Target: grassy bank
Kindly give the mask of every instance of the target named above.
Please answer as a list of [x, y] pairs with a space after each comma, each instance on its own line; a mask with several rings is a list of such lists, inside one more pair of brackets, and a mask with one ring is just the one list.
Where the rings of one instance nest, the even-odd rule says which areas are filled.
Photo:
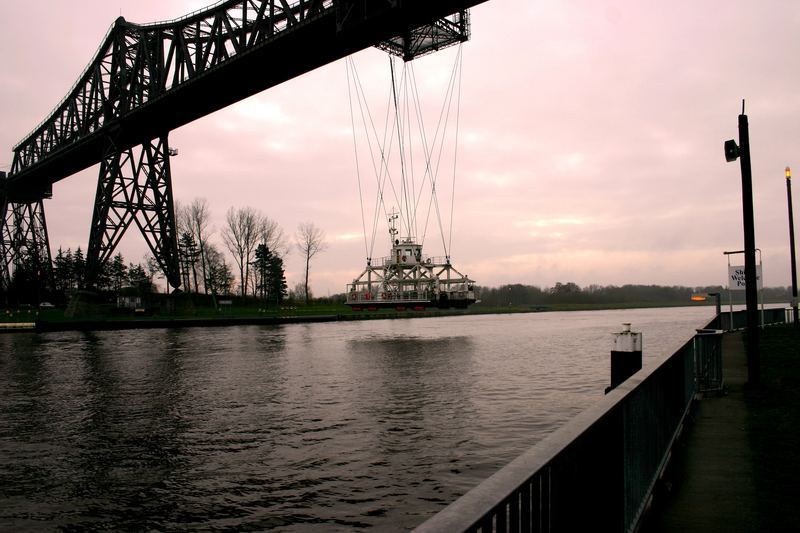
[[36, 322], [41, 325], [49, 325], [48, 329], [68, 329], [70, 324], [80, 327], [93, 324], [120, 325], [126, 324], [171, 323], [189, 325], [204, 325], [217, 321], [220, 325], [232, 323], [282, 322], [310, 319], [314, 317], [341, 320], [421, 317], [473, 314], [496, 314], [645, 308], [672, 307], [686, 304], [671, 302], [656, 304], [649, 302], [637, 302], [598, 304], [566, 304], [489, 306], [477, 304], [465, 310], [428, 308], [424, 311], [386, 309], [354, 311], [345, 305], [337, 303], [288, 303], [281, 305], [264, 306], [252, 301], [241, 302], [234, 299], [231, 304], [214, 307], [203, 302], [197, 302], [189, 295], [184, 295], [170, 303], [142, 310], [119, 309], [111, 305], [95, 305], [78, 316], [70, 317], [63, 308], [34, 309], [5, 309], [0, 315], [0, 323], [25, 323]]

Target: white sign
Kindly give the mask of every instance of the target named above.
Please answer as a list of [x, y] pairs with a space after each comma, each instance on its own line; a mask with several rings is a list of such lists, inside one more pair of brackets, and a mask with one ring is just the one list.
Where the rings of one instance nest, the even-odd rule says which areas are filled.
[[[745, 271], [745, 266], [729, 266], [729, 289], [733, 291], [742, 290], [746, 290]], [[762, 290], [762, 272], [761, 265], [756, 265], [756, 277], [758, 290]]]

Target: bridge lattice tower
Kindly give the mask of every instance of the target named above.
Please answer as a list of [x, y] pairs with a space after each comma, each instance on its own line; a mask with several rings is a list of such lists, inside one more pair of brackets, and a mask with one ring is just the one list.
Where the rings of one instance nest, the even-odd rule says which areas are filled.
[[50, 197], [53, 183], [99, 162], [100, 171], [87, 252], [87, 283], [90, 287], [129, 226], [136, 224], [171, 286], [179, 288], [180, 280], [168, 137], [171, 130], [275, 85], [373, 45], [408, 60], [469, 39], [468, 8], [486, 0], [294, 0], [226, 0], [176, 20], [147, 24], [134, 24], [121, 17], [112, 25], [91, 63], [54, 111], [15, 147], [11, 174], [2, 182], [3, 270], [1, 282], [6, 283], [23, 250], [38, 250], [39, 257], [50, 257], [42, 200]]

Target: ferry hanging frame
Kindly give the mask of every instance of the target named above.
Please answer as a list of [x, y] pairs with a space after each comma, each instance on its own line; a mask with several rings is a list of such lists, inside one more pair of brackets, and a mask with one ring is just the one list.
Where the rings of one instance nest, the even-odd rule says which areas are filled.
[[413, 237], [397, 238], [398, 231], [394, 225], [399, 215], [392, 213], [389, 217], [389, 233], [392, 240], [391, 256], [368, 261], [365, 270], [347, 286], [347, 295], [346, 304], [354, 310], [389, 308], [400, 310], [412, 309], [421, 310], [428, 307], [464, 309], [476, 301], [475, 282], [454, 268], [449, 257], [427, 257], [422, 252], [422, 245], [417, 243]]

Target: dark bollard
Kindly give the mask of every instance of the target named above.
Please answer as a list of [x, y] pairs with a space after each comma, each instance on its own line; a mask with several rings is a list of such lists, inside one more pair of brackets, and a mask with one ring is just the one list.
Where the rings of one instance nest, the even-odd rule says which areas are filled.
[[642, 336], [641, 332], [631, 332], [631, 323], [623, 323], [623, 331], [615, 334], [615, 343], [614, 348], [611, 352], [611, 385], [604, 390], [606, 394], [612, 390], [642, 368]]

